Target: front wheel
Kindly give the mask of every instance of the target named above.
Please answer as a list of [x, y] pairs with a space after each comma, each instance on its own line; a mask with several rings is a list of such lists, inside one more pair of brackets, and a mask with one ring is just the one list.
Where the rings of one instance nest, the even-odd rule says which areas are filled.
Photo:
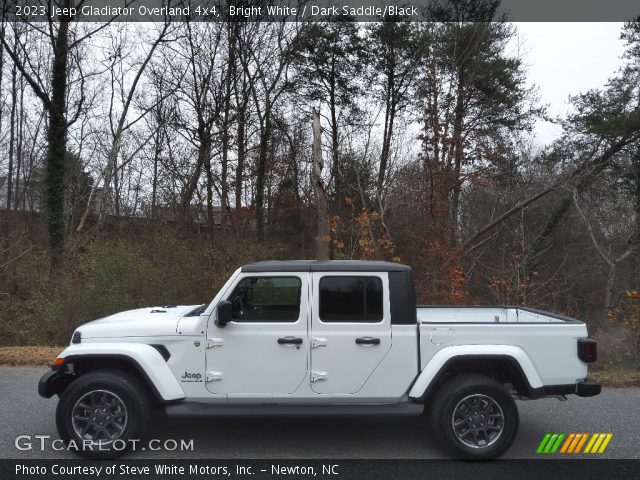
[[86, 373], [70, 384], [60, 398], [56, 412], [56, 422], [59, 435], [69, 449], [84, 457], [93, 458], [113, 458], [123, 454], [143, 435], [150, 412], [149, 400], [145, 389], [135, 377], [123, 371], [111, 370], [99, 370]]
[[436, 393], [430, 410], [431, 422], [434, 431], [439, 438], [443, 439], [446, 447], [458, 458], [475, 459], [495, 459], [505, 453], [514, 442], [518, 430], [519, 420], [517, 407], [513, 399], [498, 382], [488, 377], [480, 375], [464, 375], [451, 378]]

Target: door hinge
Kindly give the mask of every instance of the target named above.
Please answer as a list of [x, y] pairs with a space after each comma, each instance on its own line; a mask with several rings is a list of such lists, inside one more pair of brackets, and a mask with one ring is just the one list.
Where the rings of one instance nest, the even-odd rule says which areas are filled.
[[312, 371], [311, 374], [310, 378], [311, 382], [314, 382], [326, 380], [327, 376], [327, 372], [316, 371]]
[[223, 339], [221, 338], [208, 338], [207, 343], [207, 348], [211, 348], [220, 347], [223, 345]]
[[311, 349], [315, 348], [322, 347], [327, 345], [327, 338], [313, 337], [311, 340]]
[[223, 373], [221, 372], [217, 372], [210, 371], [206, 372], [206, 382], [218, 381], [222, 381]]

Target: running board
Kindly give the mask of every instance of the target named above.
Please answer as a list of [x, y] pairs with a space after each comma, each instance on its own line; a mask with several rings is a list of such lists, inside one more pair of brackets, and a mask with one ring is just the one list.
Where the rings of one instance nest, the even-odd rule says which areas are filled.
[[415, 403], [407, 402], [396, 404], [371, 404], [357, 405], [353, 404], [345, 405], [337, 404], [317, 405], [292, 405], [280, 404], [238, 405], [214, 404], [199, 402], [179, 402], [166, 405], [165, 409], [168, 416], [173, 417], [197, 417], [220, 416], [418, 416], [423, 413], [424, 405]]

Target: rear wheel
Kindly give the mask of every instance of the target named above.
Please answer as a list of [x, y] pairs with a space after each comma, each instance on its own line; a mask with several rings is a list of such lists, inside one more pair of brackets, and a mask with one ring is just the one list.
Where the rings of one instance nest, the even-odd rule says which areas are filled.
[[515, 440], [519, 423], [518, 411], [515, 402], [501, 384], [488, 377], [480, 375], [463, 375], [454, 377], [446, 382], [436, 393], [430, 409], [431, 424], [436, 435], [443, 440], [446, 447], [455, 457], [473, 459], [495, 459], [505, 453]]
[[136, 378], [126, 372], [115, 370], [99, 370], [86, 373], [69, 385], [62, 395], [57, 406], [56, 417], [57, 428], [61, 438], [70, 449], [82, 456], [90, 458], [113, 458], [121, 455], [132, 447], [133, 441], [140, 439], [144, 432], [150, 412], [150, 404], [146, 390]]

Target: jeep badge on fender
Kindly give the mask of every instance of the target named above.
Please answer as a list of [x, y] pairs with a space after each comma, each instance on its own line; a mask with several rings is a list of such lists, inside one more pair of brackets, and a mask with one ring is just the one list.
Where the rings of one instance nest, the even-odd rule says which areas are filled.
[[197, 382], [202, 380], [202, 375], [199, 373], [190, 373], [186, 371], [185, 371], [183, 375], [180, 377], [182, 382], [189, 381], [195, 381]]

